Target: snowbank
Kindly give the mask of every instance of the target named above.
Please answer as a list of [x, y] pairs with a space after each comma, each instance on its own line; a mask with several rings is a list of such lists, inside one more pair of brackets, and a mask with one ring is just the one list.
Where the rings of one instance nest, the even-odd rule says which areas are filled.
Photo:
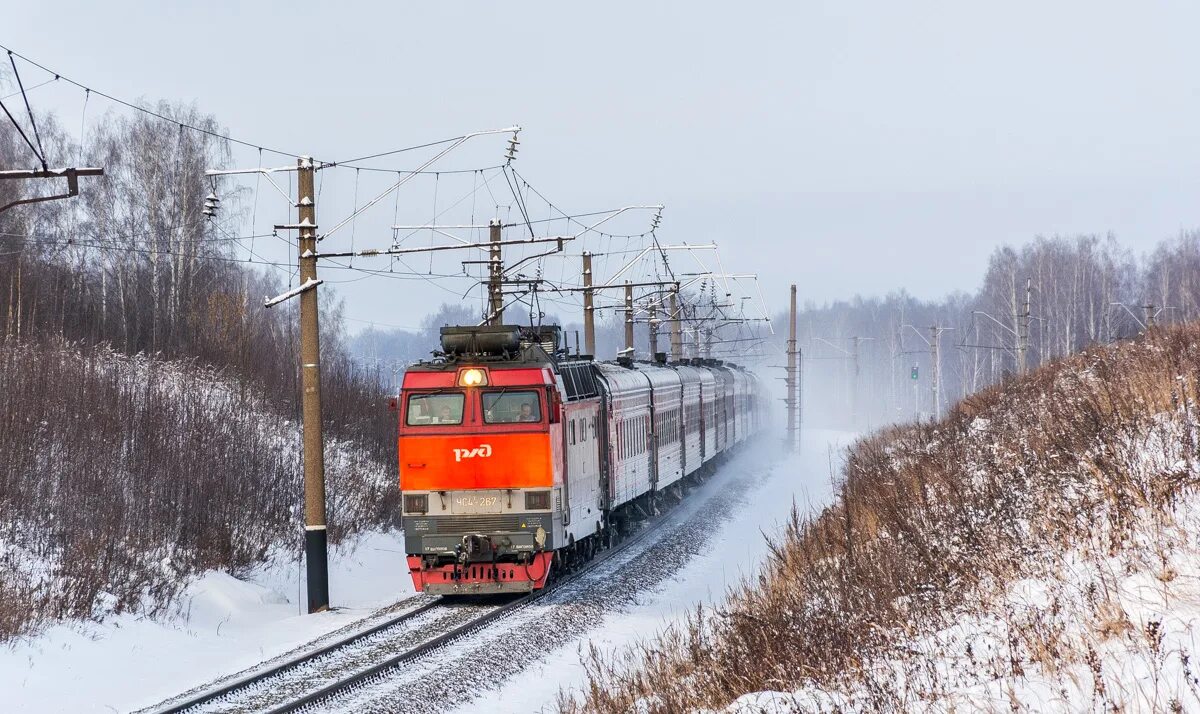
[[330, 577], [331, 598], [336, 610], [311, 616], [304, 614], [303, 571], [295, 560], [276, 559], [240, 578], [212, 570], [188, 582], [175, 615], [157, 620], [130, 614], [116, 615], [101, 622], [54, 626], [32, 639], [19, 640], [0, 650], [0, 686], [6, 711], [38, 713], [129, 711], [142, 708], [289, 651], [323, 635], [355, 622], [413, 592], [404, 558], [402, 533], [366, 533], [345, 546], [331, 549]]
[[[501, 684], [494, 697], [489, 696], [489, 712], [519, 714], [550, 708], [561, 689], [579, 689], [588, 680], [583, 662], [591, 646], [604, 653], [613, 653], [656, 635], [694, 611], [697, 605], [710, 605], [724, 599], [727, 590], [754, 573], [768, 554], [767, 539], [788, 517], [794, 502], [803, 512], [818, 512], [831, 499], [831, 463], [854, 437], [849, 432], [815, 431], [806, 434], [801, 454], [762, 467], [763, 459], [750, 454], [741, 454], [723, 468], [734, 469], [752, 467], [769, 469], [769, 474], [759, 488], [749, 492], [724, 496], [743, 499], [733, 516], [715, 527], [719, 529], [708, 550], [694, 557], [664, 586], [641, 593], [638, 602], [626, 610], [611, 612], [585, 636], [546, 654], [519, 676]], [[457, 709], [458, 714], [469, 714], [480, 710], [476, 701]], [[780, 440], [768, 438], [761, 445], [765, 447]]]

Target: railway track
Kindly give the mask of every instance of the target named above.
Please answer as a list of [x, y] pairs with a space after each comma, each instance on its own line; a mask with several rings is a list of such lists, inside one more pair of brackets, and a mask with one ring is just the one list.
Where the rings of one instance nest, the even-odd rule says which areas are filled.
[[378, 639], [387, 638], [411, 622], [442, 606], [442, 599], [438, 597], [373, 625], [274, 664], [231, 677], [198, 693], [147, 709], [141, 710], [141, 714], [179, 714], [187, 712], [238, 710], [230, 700], [237, 694], [265, 686], [282, 675], [318, 661], [340, 651]]
[[300, 711], [344, 693], [355, 690], [387, 675], [390, 670], [421, 658], [528, 606], [652, 533], [665, 513], [643, 522], [642, 527], [613, 546], [596, 554], [589, 562], [574, 572], [558, 576], [544, 589], [500, 603], [481, 604], [478, 598], [457, 600], [441, 597], [344, 638], [324, 645], [274, 665], [248, 673], [184, 699], [144, 710], [139, 714], [227, 714], [253, 712], [276, 714]]

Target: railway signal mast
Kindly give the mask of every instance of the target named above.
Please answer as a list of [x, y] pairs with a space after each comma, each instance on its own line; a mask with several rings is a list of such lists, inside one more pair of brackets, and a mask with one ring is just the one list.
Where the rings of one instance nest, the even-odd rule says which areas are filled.
[[[928, 345], [930, 352], [931, 375], [930, 386], [930, 392], [934, 421], [940, 421], [941, 408], [940, 395], [940, 337], [943, 332], [955, 329], [955, 328], [936, 325], [929, 326], [930, 338], [926, 338], [919, 329], [909, 323], [902, 326], [910, 329]], [[917, 380], [917, 369], [914, 365], [912, 379]]]

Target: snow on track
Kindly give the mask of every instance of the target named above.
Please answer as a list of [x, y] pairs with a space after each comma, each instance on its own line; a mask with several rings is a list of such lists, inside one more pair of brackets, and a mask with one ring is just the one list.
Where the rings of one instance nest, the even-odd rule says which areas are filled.
[[[828, 498], [828, 445], [845, 441], [838, 434], [813, 445], [815, 459], [808, 465], [823, 464], [815, 480], [811, 472], [802, 480], [787, 478], [813, 469], [792, 468], [794, 461], [771, 466], [765, 458], [751, 453], [739, 455], [724, 466], [719, 473], [668, 514], [645, 537], [539, 599], [504, 616], [471, 635], [398, 668], [378, 681], [321, 704], [318, 710], [359, 714], [394, 712], [444, 712], [461, 706], [461, 711], [530, 711], [550, 702], [561, 684], [572, 684], [579, 678], [578, 647], [589, 635], [614, 626], [678, 578], [680, 572], [700, 559], [708, 570], [730, 561], [743, 563], [747, 570], [721, 571], [723, 582], [730, 585], [759, 561], [741, 549], [752, 539], [765, 544], [760, 528], [768, 532], [787, 515], [794, 495], [802, 508], [810, 504], [801, 485], [812, 485], [821, 505]], [[575, 655], [574, 670], [565, 662], [555, 670], [567, 669], [572, 676], [564, 678], [561, 671], [546, 673], [545, 661], [562, 658], [568, 652]], [[691, 610], [695, 598], [672, 603], [678, 612]]]
[[347, 643], [316, 658], [286, 669], [218, 700], [187, 711], [220, 714], [259, 712], [282, 706], [322, 687], [358, 673], [391, 656], [402, 653], [455, 628], [498, 609], [504, 603], [473, 601], [452, 603], [441, 602], [435, 607], [380, 631]]

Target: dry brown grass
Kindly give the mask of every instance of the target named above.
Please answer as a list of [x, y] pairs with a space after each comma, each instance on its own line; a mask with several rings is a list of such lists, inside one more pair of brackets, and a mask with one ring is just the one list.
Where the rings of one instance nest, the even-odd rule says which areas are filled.
[[[300, 456], [294, 424], [261, 387], [199, 363], [123, 356], [104, 348], [51, 343], [17, 344], [0, 340], [0, 642], [58, 621], [96, 618], [129, 610], [154, 615], [169, 612], [192, 575], [217, 567], [237, 574], [261, 562], [274, 551], [293, 552], [302, 532]], [[371, 449], [332, 439], [327, 452], [328, 505], [333, 543], [364, 529], [390, 523], [399, 496], [385, 461], [374, 457]]]
[[[1200, 353], [1200, 325], [1158, 331], [1135, 342], [1099, 347], [978, 393], [958, 404], [943, 422], [892, 427], [862, 439], [848, 451], [841, 487], [833, 504], [811, 519], [796, 512], [771, 547], [771, 559], [758, 577], [738, 588], [721, 608], [693, 613], [684, 624], [637, 650], [606, 656], [593, 652], [587, 664], [591, 678], [585, 692], [559, 697], [562, 712], [674, 712], [721, 708], [746, 692], [809, 689], [856, 692], [858, 710], [903, 711], [910, 696], [869, 673], [886, 658], [903, 658], [904, 643], [939, 630], [969, 606], [964, 597], [1000, 591], [1065, 544], [1094, 542], [1099, 550], [1119, 551], [1138, 512], [1164, 513], [1192, 479], [1197, 450], [1188, 428], [1181, 431], [1187, 463], [1177, 461], [1178, 446], [1155, 443], [1163, 419], [1195, 421]], [[1029, 661], [1050, 668], [1089, 657], [1064, 651], [1061, 625], [1052, 602], [1043, 615], [1022, 616], [1023, 633], [1010, 644], [1015, 653], [998, 678], [1018, 677]], [[1110, 637], [1126, 635], [1132, 626], [1118, 610], [1095, 624]], [[1137, 464], [1160, 449], [1163, 465], [1149, 474]], [[910, 668], [929, 666], [910, 658]]]

